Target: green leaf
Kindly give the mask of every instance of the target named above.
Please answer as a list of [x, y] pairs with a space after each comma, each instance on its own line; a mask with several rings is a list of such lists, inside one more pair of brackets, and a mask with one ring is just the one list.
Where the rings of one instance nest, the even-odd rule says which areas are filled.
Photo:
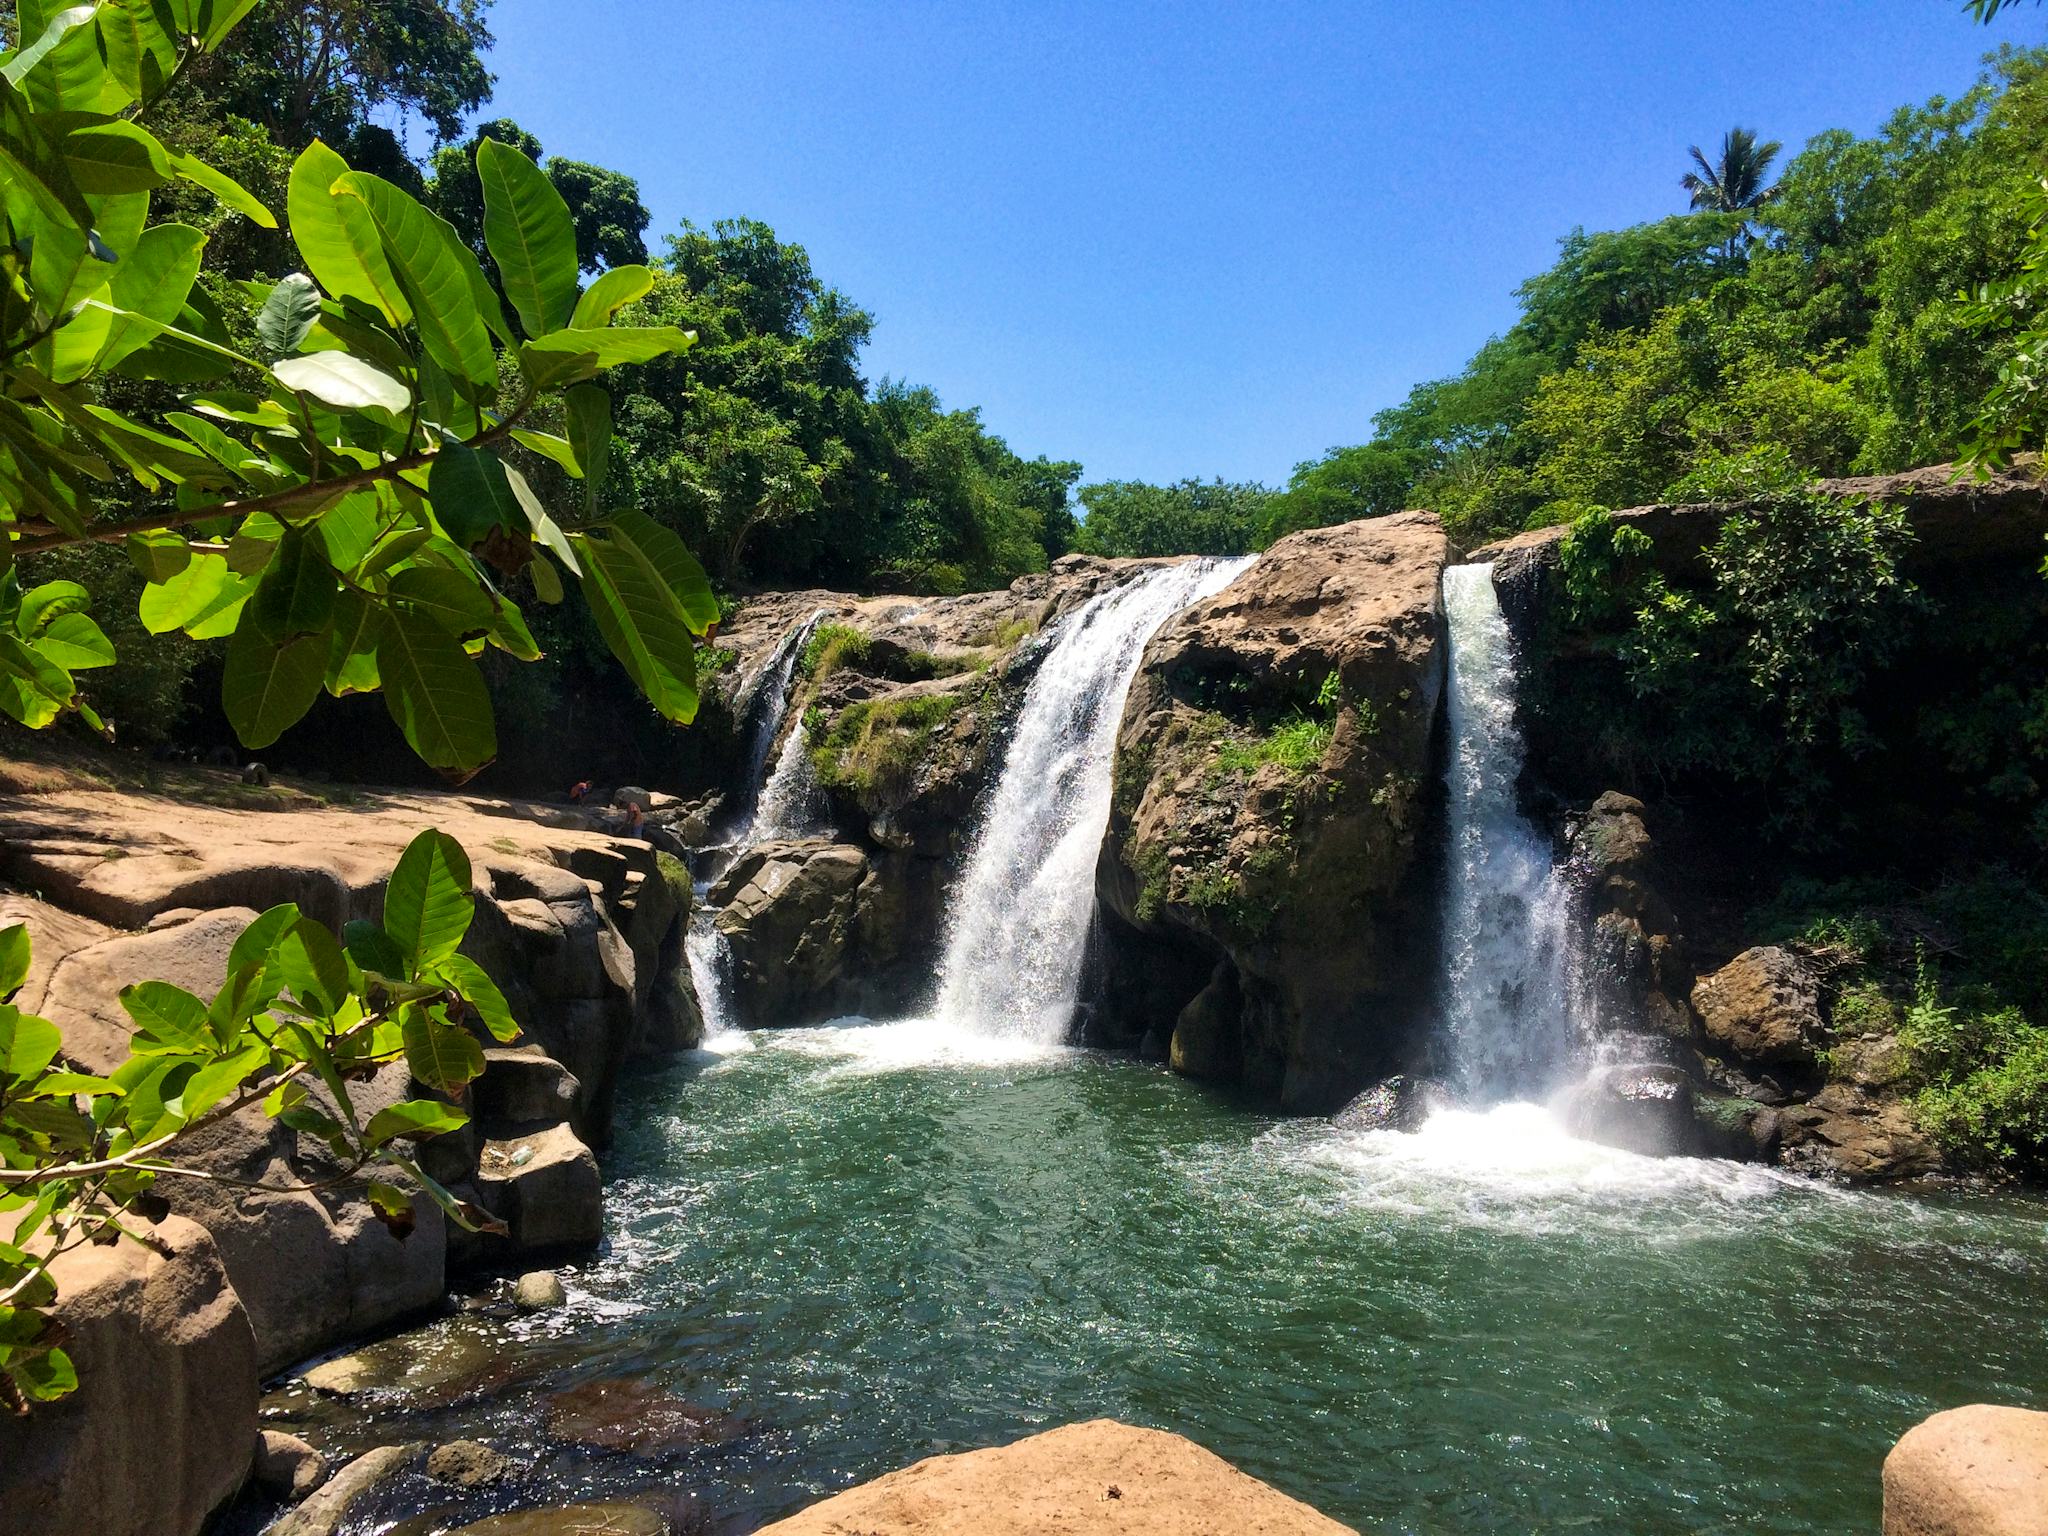
[[720, 611], [705, 572], [677, 534], [644, 513], [624, 509], [614, 514], [606, 531], [610, 547], [625, 550], [656, 579], [670, 595], [693, 634], [701, 636], [720, 620]]
[[498, 266], [503, 288], [528, 336], [537, 337], [566, 326], [578, 300], [578, 266], [573, 219], [568, 206], [541, 168], [519, 150], [489, 138], [478, 144], [477, 167], [484, 200], [484, 233], [486, 246]]
[[263, 228], [277, 229], [277, 221], [274, 214], [239, 183], [203, 160], [188, 154], [173, 152], [168, 155], [169, 164], [176, 175], [210, 193], [223, 205], [244, 215]]
[[516, 442], [559, 466], [572, 477], [580, 478], [583, 470], [567, 440], [550, 434], [514, 428], [511, 435]]
[[382, 1180], [368, 1180], [365, 1192], [374, 1214], [392, 1234], [402, 1240], [410, 1235], [415, 1228], [417, 1219], [412, 1198], [402, 1187]]
[[0, 76], [0, 173], [23, 192], [54, 226], [90, 230], [94, 215], [56, 146], [34, 115], [27, 97], [5, 78]]
[[536, 554], [527, 567], [537, 597], [545, 604], [554, 605], [561, 603], [566, 595], [559, 575], [546, 559]]
[[597, 277], [579, 299], [569, 323], [573, 329], [598, 329], [608, 326], [617, 310], [646, 296], [654, 286], [653, 273], [644, 265], [628, 265], [610, 269]]
[[0, 713], [6, 713], [32, 729], [42, 729], [72, 705], [76, 689], [70, 674], [47, 657], [10, 635], [0, 634]]
[[473, 254], [462, 244], [453, 227], [390, 182], [363, 172], [350, 172], [335, 180], [337, 201], [358, 200], [381, 235], [385, 256], [408, 290], [419, 334], [429, 356], [452, 376], [483, 390], [496, 390], [496, 358], [479, 293], [490, 294]]
[[232, 945], [226, 964], [227, 973], [232, 974], [267, 961], [274, 946], [301, 919], [301, 909], [294, 903], [280, 903], [264, 911], [245, 928]]
[[609, 394], [599, 386], [584, 384], [569, 389], [565, 395], [568, 437], [585, 479], [586, 506], [594, 514], [600, 505], [600, 496], [607, 477], [613, 428], [612, 405]]
[[390, 325], [409, 323], [412, 310], [385, 254], [382, 237], [360, 198], [334, 196], [335, 183], [350, 172], [345, 160], [317, 139], [296, 160], [289, 181], [287, 206], [293, 239], [312, 276], [327, 293], [338, 299], [353, 297], [375, 308]]
[[125, 987], [118, 995], [120, 1003], [138, 1028], [131, 1047], [136, 1054], [182, 1053], [209, 1050], [216, 1044], [209, 1028], [207, 1005], [190, 993], [165, 981], [150, 980]]
[[[23, 79], [39, 62], [59, 45], [72, 30], [92, 20], [98, 9], [97, 5], [86, 4], [68, 7], [53, 14], [34, 41], [14, 52], [0, 70], [0, 75], [11, 85], [19, 86]], [[26, 16], [17, 17], [18, 23], [26, 21]]]
[[84, 611], [90, 604], [90, 595], [82, 585], [72, 581], [60, 580], [41, 584], [22, 595], [14, 624], [17, 633], [24, 639], [32, 639], [39, 635], [58, 617]]
[[305, 636], [322, 636], [332, 620], [337, 596], [337, 580], [317, 533], [304, 527], [285, 531], [259, 582], [247, 616], [248, 624], [265, 638], [279, 644]]
[[125, 120], [75, 127], [62, 141], [62, 152], [74, 182], [85, 194], [93, 195], [151, 191], [173, 178], [173, 168], [164, 147], [149, 132]]
[[377, 924], [358, 919], [348, 922], [343, 929], [343, 941], [347, 954], [362, 970], [393, 979], [401, 979], [407, 976], [409, 969], [405, 956], [387, 933]]
[[275, 944], [267, 978], [286, 987], [305, 1010], [328, 1018], [339, 1012], [351, 993], [347, 963], [340, 945], [324, 925], [310, 918], [301, 917]]
[[309, 633], [282, 644], [264, 635], [258, 625], [243, 623], [236, 630], [228, 648], [222, 686], [222, 702], [229, 721], [244, 745], [253, 749], [268, 746], [305, 715], [322, 688], [326, 671], [327, 636]]
[[380, 409], [401, 418], [411, 405], [412, 395], [404, 384], [347, 352], [326, 351], [280, 360], [272, 366], [271, 373], [288, 388], [310, 396], [338, 410]]
[[491, 597], [476, 582], [444, 567], [423, 565], [407, 568], [392, 578], [390, 595], [429, 617], [452, 636], [461, 639], [483, 632], [491, 625], [495, 611]]
[[194, 553], [185, 537], [168, 530], [156, 530], [129, 534], [123, 543], [132, 562], [148, 583], [159, 584], [169, 581], [187, 569], [193, 559]]
[[257, 318], [258, 337], [274, 356], [296, 352], [320, 315], [322, 298], [316, 284], [303, 273], [292, 273], [279, 281], [271, 290]]
[[452, 837], [431, 828], [417, 835], [403, 852], [386, 884], [383, 929], [405, 959], [408, 977], [435, 966], [454, 954], [469, 926], [473, 910], [471, 865], [461, 845]]
[[485, 1063], [480, 1045], [465, 1029], [434, 1017], [431, 1009], [414, 1003], [403, 1010], [401, 1018], [405, 1056], [410, 1069], [417, 1080], [438, 1091], [456, 1093], [483, 1072]]
[[505, 463], [496, 456], [450, 440], [433, 457], [429, 465], [428, 494], [435, 516], [454, 543], [466, 549], [484, 540], [495, 529], [518, 530], [527, 520], [525, 510], [514, 492]]
[[583, 543], [586, 570], [583, 581], [584, 596], [601, 634], [640, 691], [664, 717], [685, 724], [694, 718], [698, 701], [695, 676], [694, 641], [670, 596], [626, 555], [587, 537]]
[[231, 1095], [249, 1076], [265, 1067], [269, 1060], [268, 1047], [254, 1042], [197, 1069], [185, 1082], [177, 1095], [179, 1112], [187, 1121], [195, 1119]]
[[245, 602], [254, 585], [230, 569], [224, 556], [209, 552], [188, 554], [188, 563], [167, 578], [152, 581], [143, 591], [138, 609], [145, 628], [154, 634], [193, 628]]
[[33, 643], [35, 649], [56, 664], [74, 672], [113, 665], [117, 659], [114, 647], [91, 617], [83, 613], [65, 613], [51, 621]]
[[366, 1146], [376, 1148], [397, 1137], [423, 1139], [459, 1130], [469, 1123], [469, 1115], [458, 1108], [433, 1100], [410, 1100], [393, 1104], [377, 1112], [364, 1128], [363, 1137]]
[[536, 388], [550, 388], [587, 379], [612, 366], [643, 363], [687, 350], [695, 342], [695, 334], [670, 326], [595, 330], [564, 329], [526, 342], [521, 350], [522, 370]]
[[377, 644], [377, 665], [388, 711], [422, 761], [460, 783], [494, 759], [497, 746], [489, 696], [481, 676], [461, 645], [434, 619], [406, 604], [389, 611]]
[[474, 1009], [495, 1039], [508, 1043], [518, 1038], [521, 1032], [500, 989], [477, 962], [467, 956], [457, 953], [446, 956], [435, 967], [436, 974], [454, 988]]
[[25, 982], [30, 967], [31, 943], [28, 929], [23, 923], [0, 928], [0, 1000], [11, 998]]
[[27, 1081], [42, 1072], [57, 1055], [62, 1046], [61, 1035], [54, 1024], [32, 1015], [24, 1014], [12, 1004], [0, 1004], [0, 1074], [17, 1081]]
[[115, 266], [108, 295], [116, 313], [110, 316], [107, 338], [98, 352], [98, 367], [109, 368], [141, 349], [160, 333], [157, 328], [174, 322], [184, 308], [196, 280], [206, 241], [203, 232], [182, 224], [159, 224], [144, 230], [131, 251]]

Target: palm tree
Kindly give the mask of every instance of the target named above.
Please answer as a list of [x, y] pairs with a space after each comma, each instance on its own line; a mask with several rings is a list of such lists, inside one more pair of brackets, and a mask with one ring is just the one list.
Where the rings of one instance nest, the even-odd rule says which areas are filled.
[[1718, 164], [1709, 162], [1697, 144], [1689, 149], [1696, 168], [1681, 179], [1681, 186], [1690, 193], [1692, 209], [1743, 215], [1775, 197], [1777, 188], [1764, 185], [1770, 166], [1783, 147], [1777, 140], [1758, 145], [1753, 129], [1733, 128], [1724, 137]]

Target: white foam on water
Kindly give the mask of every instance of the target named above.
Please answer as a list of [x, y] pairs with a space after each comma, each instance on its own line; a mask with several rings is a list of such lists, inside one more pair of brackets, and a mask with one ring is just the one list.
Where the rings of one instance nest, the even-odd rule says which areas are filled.
[[837, 1072], [865, 1074], [1000, 1067], [1051, 1061], [1076, 1054], [1066, 1046], [1021, 1036], [987, 1033], [955, 1020], [927, 1016], [878, 1021], [853, 1016], [810, 1027], [757, 1031], [750, 1037], [754, 1049], [777, 1050], [831, 1060]]

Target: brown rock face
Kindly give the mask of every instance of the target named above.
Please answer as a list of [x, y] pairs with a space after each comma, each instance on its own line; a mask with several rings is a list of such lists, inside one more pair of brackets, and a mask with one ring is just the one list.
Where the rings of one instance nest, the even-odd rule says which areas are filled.
[[795, 1025], [814, 1023], [846, 1012], [859, 994], [851, 973], [880, 964], [893, 938], [880, 912], [886, 894], [866, 854], [857, 847], [813, 840], [763, 843], [740, 856], [712, 890], [709, 898], [721, 908], [716, 920], [729, 945], [733, 999], [741, 1018], [752, 1025]]
[[[1443, 625], [1439, 589], [1447, 543], [1433, 515], [1409, 513], [1289, 535], [1222, 592], [1191, 607], [1154, 636], [1127, 701], [1117, 746], [1115, 799], [1097, 889], [1110, 920], [1102, 947], [1109, 1027], [1167, 1038], [1186, 1007], [1192, 1035], [1174, 1046], [1185, 1071], [1243, 1081], [1296, 1109], [1328, 1110], [1395, 1066], [1428, 946], [1417, 919], [1429, 907], [1416, 885], [1431, 792], [1430, 744], [1443, 680]], [[1210, 985], [1218, 959], [1226, 960], [1235, 990]]]
[[1760, 946], [1746, 951], [1695, 985], [1691, 998], [1710, 1044], [1745, 1060], [1763, 1063], [1810, 1063], [1826, 1038], [1815, 977], [1804, 961], [1785, 949]]
[[0, 1506], [6, 1509], [6, 1528], [55, 1536], [152, 1536], [197, 1531], [211, 1512], [237, 1490], [250, 1468], [257, 1444], [257, 1355], [251, 1327], [207, 1232], [174, 1215], [149, 1231], [160, 1252], [131, 1241], [76, 1250], [59, 1258], [51, 1270], [59, 1291], [56, 1309], [80, 1383], [75, 1394], [23, 1417], [0, 1416]]
[[1975, 1404], [1935, 1414], [1908, 1432], [1889, 1453], [1883, 1466], [1884, 1536], [2039, 1536], [2048, 1531], [2048, 1413]]
[[1130, 1536], [1356, 1536], [1354, 1531], [1237, 1470], [1210, 1452], [1177, 1435], [1099, 1420], [1048, 1431], [1004, 1447], [928, 1459], [845, 1492], [764, 1529], [760, 1536], [1066, 1536], [1070, 1533], [1099, 1532]]
[[1641, 801], [1611, 790], [1598, 797], [1571, 834], [1568, 869], [1582, 901], [1588, 933], [1585, 955], [1587, 989], [1600, 1029], [1630, 1032], [1641, 1031], [1681, 1040], [1690, 1037], [1692, 1021], [1685, 1000], [1690, 980], [1675, 916], [1656, 887], [1656, 860]]

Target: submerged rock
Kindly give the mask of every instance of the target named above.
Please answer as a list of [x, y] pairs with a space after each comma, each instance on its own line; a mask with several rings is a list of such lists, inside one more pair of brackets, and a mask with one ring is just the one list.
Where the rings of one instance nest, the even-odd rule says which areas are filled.
[[302, 1504], [271, 1526], [264, 1536], [336, 1536], [356, 1505], [380, 1484], [404, 1471], [418, 1456], [423, 1446], [416, 1443], [379, 1447], [349, 1462]]
[[1913, 1428], [1896, 1444], [1883, 1463], [1883, 1536], [2038, 1536], [2048, 1529], [2048, 1413], [1999, 1406], [1973, 1405], [1938, 1413]]
[[1429, 1117], [1440, 1110], [1461, 1108], [1461, 1100], [1451, 1088], [1433, 1079], [1396, 1074], [1358, 1095], [1335, 1114], [1332, 1121], [1343, 1130], [1416, 1132]]
[[517, 1470], [514, 1463], [489, 1446], [477, 1441], [463, 1440], [440, 1445], [430, 1453], [426, 1465], [427, 1475], [437, 1481], [466, 1488], [488, 1486], [511, 1478]]
[[1098, 1419], [1049, 1431], [1005, 1446], [924, 1460], [832, 1497], [761, 1531], [758, 1536], [1045, 1536], [1057, 1532], [1113, 1532], [1117, 1536], [1208, 1536], [1214, 1532], [1264, 1536], [1356, 1536], [1356, 1532], [1260, 1482], [1182, 1436]]
[[298, 1437], [271, 1430], [260, 1431], [252, 1473], [253, 1480], [266, 1491], [280, 1498], [295, 1501], [303, 1499], [321, 1485], [327, 1474], [325, 1462], [312, 1446]]
[[677, 1445], [724, 1444], [740, 1433], [740, 1423], [720, 1410], [690, 1402], [642, 1377], [597, 1378], [553, 1395], [548, 1400], [547, 1430], [555, 1440], [612, 1450], [652, 1454]]
[[[1288, 535], [1220, 593], [1192, 605], [1153, 636], [1127, 699], [1117, 743], [1112, 813], [1097, 879], [1109, 1014], [1125, 1022], [1131, 1040], [1176, 1030], [1189, 1003], [1208, 988], [1175, 1052], [1191, 1072], [1236, 1079], [1294, 1109], [1329, 1111], [1370, 1078], [1399, 1066], [1424, 990], [1423, 826], [1435, 783], [1429, 751], [1442, 686], [1444, 624], [1438, 585], [1448, 545], [1433, 515], [1408, 513]], [[1234, 978], [1234, 991], [1212, 982], [1220, 959]]]
[[480, 1521], [453, 1528], [450, 1536], [668, 1536], [670, 1526], [666, 1518], [656, 1511], [643, 1506], [617, 1501], [603, 1501], [515, 1511], [488, 1517]]

